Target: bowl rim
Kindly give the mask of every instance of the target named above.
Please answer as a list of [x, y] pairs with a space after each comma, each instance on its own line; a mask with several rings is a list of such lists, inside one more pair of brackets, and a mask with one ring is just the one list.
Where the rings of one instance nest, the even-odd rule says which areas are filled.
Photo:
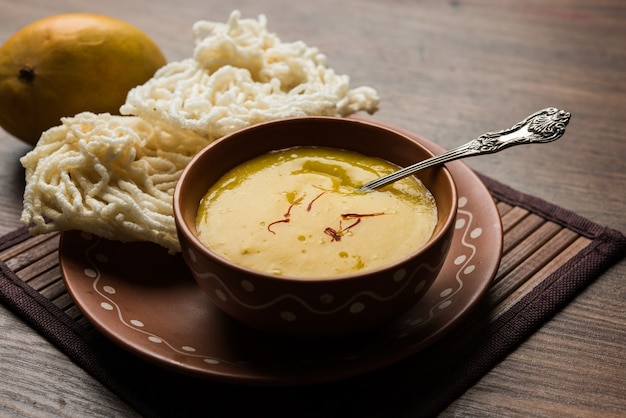
[[330, 120], [369, 126], [403, 138], [432, 155], [434, 153], [407, 135], [388, 127], [372, 121], [329, 116], [298, 116], [267, 121], [242, 128], [213, 141], [193, 156], [183, 170], [176, 184], [173, 195], [173, 208], [175, 224], [179, 238], [181, 234], [193, 245], [194, 250], [218, 263], [245, 274], [259, 276], [266, 280], [293, 283], [327, 283], [341, 281], [362, 280], [364, 277], [378, 275], [385, 271], [396, 269], [401, 264], [428, 251], [453, 228], [456, 221], [458, 206], [458, 193], [456, 183], [452, 175], [445, 165], [440, 166], [440, 172], [451, 186], [451, 199], [452, 207], [442, 227], [429, 238], [428, 242], [412, 253], [385, 265], [359, 272], [323, 277], [304, 277], [289, 275], [275, 275], [246, 267], [232, 261], [212, 250], [204, 244], [185, 222], [181, 205], [182, 187], [194, 165], [215, 147], [222, 143], [251, 130], [263, 129], [267, 125], [279, 124], [292, 121], [309, 120]]

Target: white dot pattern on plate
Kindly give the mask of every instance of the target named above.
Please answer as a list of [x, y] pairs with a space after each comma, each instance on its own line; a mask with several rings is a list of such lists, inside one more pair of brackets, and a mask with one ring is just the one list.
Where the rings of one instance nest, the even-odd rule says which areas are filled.
[[466, 257], [465, 255], [461, 255], [457, 257], [456, 257], [454, 261], [455, 266], [456, 265], [460, 265], [464, 263], [466, 259]]
[[84, 270], [84, 274], [88, 277], [93, 278], [97, 277], [97, 271], [92, 269], [87, 268], [87, 269]]
[[440, 309], [444, 309], [448, 307], [452, 304], [452, 301], [448, 299], [448, 300], [443, 301], [440, 305], [439, 303], [438, 308]]
[[[465, 279], [469, 279], [471, 274], [476, 270], [476, 266], [471, 263], [476, 253], [476, 247], [470, 240], [478, 238], [482, 235], [483, 231], [481, 227], [476, 227], [471, 230], [474, 221], [474, 217], [473, 213], [462, 209], [468, 205], [469, 201], [467, 197], [461, 196], [458, 201], [458, 212], [455, 224], [456, 234], [461, 234], [461, 242], [463, 246], [468, 252], [459, 254], [452, 260], [453, 264], [460, 267], [456, 275], [457, 288], [447, 288], [440, 291], [439, 296], [440, 300], [429, 310], [427, 317], [422, 317], [412, 318], [404, 323], [411, 328], [416, 328], [427, 324], [431, 319], [437, 315], [436, 311], [442, 311], [454, 304], [454, 296], [460, 292], [463, 287]], [[399, 339], [402, 334], [398, 334]]]
[[475, 266], [473, 265], [468, 265], [463, 271], [464, 274], [467, 275], [471, 274], [475, 269]]
[[[455, 239], [459, 234], [464, 251], [456, 256], [452, 261], [455, 266], [459, 266], [456, 276], [457, 288], [449, 287], [439, 292], [440, 301], [435, 301], [427, 316], [411, 317], [404, 324], [410, 328], [398, 329], [396, 338], [405, 338], [410, 335], [412, 328], [418, 328], [427, 324], [436, 316], [438, 311], [443, 311], [454, 305], [454, 296], [459, 293], [463, 286], [464, 280], [468, 279], [477, 270], [476, 265], [472, 261], [476, 253], [476, 247], [471, 241], [482, 236], [484, 231], [481, 227], [473, 225], [475, 216], [470, 212], [462, 209], [468, 205], [468, 197], [460, 197], [458, 203], [459, 209], [455, 226]], [[190, 358], [198, 358], [208, 367], [214, 367], [223, 364], [237, 365], [241, 367], [246, 367], [252, 364], [244, 359], [233, 361], [218, 358], [214, 356], [197, 354], [198, 349], [191, 345], [184, 345], [175, 346], [168, 342], [166, 338], [155, 334], [146, 329], [146, 324], [139, 318], [124, 320], [124, 311], [112, 298], [117, 296], [119, 292], [112, 286], [99, 283], [100, 275], [96, 263], [92, 262], [91, 268], [84, 269], [84, 275], [94, 280], [93, 287], [104, 300], [100, 302], [100, 307], [108, 312], [117, 310], [121, 323], [141, 334], [152, 344], [163, 344], [173, 351]], [[333, 294], [321, 294], [318, 299], [320, 304], [338, 311], [347, 307], [348, 311], [352, 314], [358, 314], [367, 309], [367, 304], [362, 301], [355, 302], [357, 295], [353, 296], [348, 304], [338, 306]], [[219, 299], [225, 302], [235, 298], [234, 294], [222, 283], [223, 288], [216, 288], [215, 293]], [[404, 270], [398, 270], [391, 277], [393, 281], [410, 283], [408, 272]], [[297, 320], [297, 314], [293, 311], [280, 311], [280, 317], [285, 321], [292, 322]], [[256, 292], [256, 287], [250, 280], [241, 280], [240, 285], [245, 292]], [[93, 255], [94, 260], [100, 263], [106, 263], [110, 262], [108, 255], [100, 252]], [[419, 281], [412, 286], [416, 294], [420, 292], [425, 288], [425, 281]], [[81, 234], [82, 238], [88, 242], [100, 239], [90, 234]], [[192, 262], [197, 262], [197, 257], [194, 251], [190, 249], [186, 252]], [[350, 361], [358, 358], [358, 353], [344, 356], [344, 361]], [[305, 302], [292, 295], [285, 295], [290, 297], [305, 306]], [[313, 308], [307, 305], [308, 310], [314, 312]], [[277, 363], [276, 367], [285, 367]], [[98, 246], [96, 241], [92, 248]], [[372, 350], [378, 347], [367, 347]], [[219, 283], [219, 277], [215, 277]]]
[[[145, 328], [144, 322], [139, 319], [134, 318], [127, 321], [124, 318], [124, 310], [111, 298], [119, 294], [114, 286], [104, 284], [100, 285], [101, 275], [95, 262], [104, 263], [108, 263], [109, 259], [108, 255], [101, 252], [95, 253], [92, 260], [90, 256], [90, 251], [98, 245], [100, 239], [88, 233], [81, 233], [80, 237], [86, 241], [92, 241], [97, 238], [95, 244], [88, 248], [85, 252], [89, 261], [92, 265], [92, 268], [85, 268], [83, 271], [84, 276], [94, 279], [92, 286], [93, 290], [104, 299], [99, 305], [104, 311], [117, 311], [120, 321], [127, 327], [147, 336], [147, 341], [153, 344], [164, 344], [172, 350], [184, 355], [201, 358], [205, 364], [216, 365], [223, 362], [208, 356], [196, 354], [197, 349], [190, 345], [182, 345], [179, 349], [168, 343], [166, 339], [148, 332]], [[242, 284], [243, 288], [253, 289], [250, 284]], [[226, 295], [222, 293], [223, 296], [226, 300]]]

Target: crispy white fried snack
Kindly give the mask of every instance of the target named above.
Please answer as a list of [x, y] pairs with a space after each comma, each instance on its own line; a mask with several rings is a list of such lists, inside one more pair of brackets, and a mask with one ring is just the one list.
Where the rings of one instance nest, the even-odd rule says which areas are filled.
[[193, 28], [196, 46], [194, 57], [165, 65], [147, 83], [132, 89], [120, 111], [124, 116], [84, 113], [62, 120], [62, 124], [45, 132], [34, 149], [20, 160], [26, 171], [26, 186], [21, 220], [33, 234], [78, 229], [112, 240], [154, 242], [174, 253], [180, 250], [173, 215], [172, 197], [176, 182], [191, 157], [212, 141], [241, 128], [269, 120], [306, 115], [345, 116], [362, 110], [373, 114], [380, 101], [375, 90], [369, 87], [349, 88], [349, 78], [327, 68], [324, 55], [300, 42], [283, 43], [273, 34], [267, 32], [265, 17], [254, 20], [240, 19], [239, 11], [233, 11], [227, 24], [198, 21]]
[[21, 221], [30, 226], [33, 234], [67, 230], [82, 230], [109, 239], [121, 241], [152, 241], [174, 252], [180, 251], [173, 215], [172, 198], [175, 185], [182, 171], [189, 161], [209, 141], [185, 131], [169, 133], [137, 117], [113, 116], [106, 114], [81, 113], [72, 118], [63, 118], [62, 124], [45, 132], [34, 149], [20, 159], [26, 170], [26, 184]]
[[168, 64], [159, 70], [151, 80], [131, 90], [121, 110], [122, 114], [139, 116], [156, 123], [165, 123], [173, 128], [190, 130], [211, 140], [256, 123], [281, 118], [310, 115], [345, 116], [360, 111], [375, 112], [379, 103], [378, 93], [370, 87], [350, 88], [348, 75], [338, 75], [327, 66], [326, 57], [315, 48], [309, 47], [301, 41], [289, 43], [283, 42], [274, 34], [267, 31], [265, 18], [262, 14], [257, 20], [240, 18], [239, 11], [233, 11], [227, 23], [199, 21], [193, 25], [195, 43], [194, 58]]

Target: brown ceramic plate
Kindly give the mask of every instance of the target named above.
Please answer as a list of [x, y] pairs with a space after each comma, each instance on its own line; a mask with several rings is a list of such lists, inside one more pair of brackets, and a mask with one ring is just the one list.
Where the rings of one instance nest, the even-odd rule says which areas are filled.
[[[454, 327], [480, 300], [491, 283], [499, 265], [502, 247], [502, 230], [499, 214], [491, 196], [480, 180], [465, 164], [459, 161], [447, 164], [457, 183], [459, 194], [459, 208], [452, 247], [442, 271], [429, 291], [415, 308], [378, 330], [347, 340], [323, 341], [285, 340], [263, 334], [244, 327], [217, 310], [195, 283], [180, 255], [172, 256], [159, 246], [148, 243], [120, 243], [73, 231], [63, 233], [60, 245], [60, 265], [67, 289], [77, 305], [95, 326], [112, 340], [132, 352], [159, 365], [185, 373], [218, 381], [265, 385], [284, 385], [321, 383], [354, 376], [382, 368], [416, 353], [433, 343]], [[436, 152], [443, 151], [439, 146], [416, 135], [407, 134]]]

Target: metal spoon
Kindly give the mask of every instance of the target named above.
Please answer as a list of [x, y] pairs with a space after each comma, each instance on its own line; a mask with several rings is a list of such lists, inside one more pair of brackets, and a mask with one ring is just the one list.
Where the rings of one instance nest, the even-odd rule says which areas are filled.
[[564, 133], [571, 116], [569, 112], [551, 107], [537, 111], [509, 129], [490, 133], [486, 133], [465, 144], [436, 156], [432, 157], [369, 182], [357, 189], [362, 192], [370, 191], [401, 179], [423, 169], [455, 160], [471, 156], [495, 153], [512, 146], [517, 145], [535, 143], [544, 143], [551, 142], [561, 137]]

